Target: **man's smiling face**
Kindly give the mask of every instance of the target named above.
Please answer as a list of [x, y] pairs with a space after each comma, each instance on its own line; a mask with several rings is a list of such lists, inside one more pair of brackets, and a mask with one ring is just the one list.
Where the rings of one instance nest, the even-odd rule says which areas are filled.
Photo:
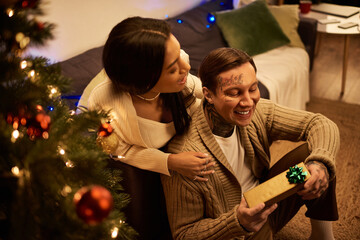
[[217, 78], [217, 88], [215, 94], [208, 90], [208, 94], [204, 94], [208, 102], [214, 105], [216, 112], [226, 121], [231, 124], [239, 126], [246, 126], [250, 124], [256, 105], [260, 98], [260, 92], [258, 88], [258, 82], [256, 78], [255, 68], [248, 62], [247, 63], [224, 72], [220, 73]]

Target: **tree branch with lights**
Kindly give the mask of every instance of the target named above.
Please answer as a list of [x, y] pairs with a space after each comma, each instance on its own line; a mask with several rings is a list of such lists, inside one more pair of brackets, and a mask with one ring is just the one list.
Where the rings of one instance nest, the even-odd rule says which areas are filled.
[[134, 230], [126, 224], [126, 219], [122, 210], [129, 201], [129, 196], [123, 192], [121, 185], [121, 170], [108, 168], [108, 156], [96, 142], [99, 137], [107, 137], [111, 135], [112, 130], [107, 128], [107, 113], [86, 111], [76, 115], [61, 98], [62, 94], [68, 92], [71, 79], [62, 76], [60, 67], [44, 57], [25, 56], [27, 48], [34, 45], [40, 46], [53, 37], [52, 32], [56, 25], [37, 20], [43, 13], [40, 0], [0, 0], [0, 143], [1, 147], [0, 162], [0, 239], [133, 239], [136, 234]]

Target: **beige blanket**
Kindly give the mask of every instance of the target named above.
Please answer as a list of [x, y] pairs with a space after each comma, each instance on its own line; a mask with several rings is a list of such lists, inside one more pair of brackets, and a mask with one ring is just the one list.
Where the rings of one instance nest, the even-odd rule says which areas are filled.
[[279, 104], [289, 107], [297, 109], [305, 110], [305, 104], [310, 100], [309, 85], [309, 58], [307, 53], [304, 49], [295, 47], [283, 46], [258, 55], [253, 57], [257, 68], [257, 79], [265, 85], [269, 91], [271, 100]]

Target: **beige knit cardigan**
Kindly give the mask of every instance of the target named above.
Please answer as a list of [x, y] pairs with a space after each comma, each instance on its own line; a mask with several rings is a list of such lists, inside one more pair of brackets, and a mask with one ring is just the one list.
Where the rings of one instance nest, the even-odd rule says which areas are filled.
[[[210, 176], [208, 182], [193, 181], [173, 171], [171, 177], [163, 175], [161, 177], [166, 200], [169, 221], [174, 239], [240, 239], [248, 235], [239, 224], [236, 215], [236, 210], [241, 200], [242, 193], [241, 188], [229, 164], [216, 141], [206, 121], [202, 105], [194, 113], [189, 131], [183, 136], [176, 136], [168, 146], [168, 151], [176, 153], [187, 151], [198, 151], [207, 153], [212, 156], [215, 161], [215, 173]], [[257, 105], [252, 121], [249, 126], [240, 128], [241, 141], [244, 146], [246, 155], [250, 160], [253, 174], [258, 178], [270, 167], [269, 147], [274, 140], [307, 141], [311, 153], [305, 161], [314, 160], [323, 162], [329, 170], [331, 180], [335, 175], [335, 157], [339, 147], [339, 132], [337, 126], [323, 115], [282, 107], [262, 98]]]

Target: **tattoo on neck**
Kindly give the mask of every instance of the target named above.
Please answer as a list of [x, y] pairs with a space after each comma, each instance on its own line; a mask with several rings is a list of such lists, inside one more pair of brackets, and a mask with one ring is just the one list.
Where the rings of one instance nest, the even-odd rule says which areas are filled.
[[243, 83], [243, 79], [242, 78], [243, 74], [240, 74], [236, 76], [232, 75], [230, 78], [226, 79], [223, 79], [223, 78], [219, 76], [217, 79], [218, 85], [221, 89], [222, 91], [223, 87], [224, 87], [232, 85], [238, 85]]
[[216, 111], [215, 107], [211, 104], [207, 102], [205, 104], [205, 115], [208, 121], [208, 123], [213, 134], [223, 137], [227, 137], [231, 136], [234, 130], [234, 125], [227, 123]]

